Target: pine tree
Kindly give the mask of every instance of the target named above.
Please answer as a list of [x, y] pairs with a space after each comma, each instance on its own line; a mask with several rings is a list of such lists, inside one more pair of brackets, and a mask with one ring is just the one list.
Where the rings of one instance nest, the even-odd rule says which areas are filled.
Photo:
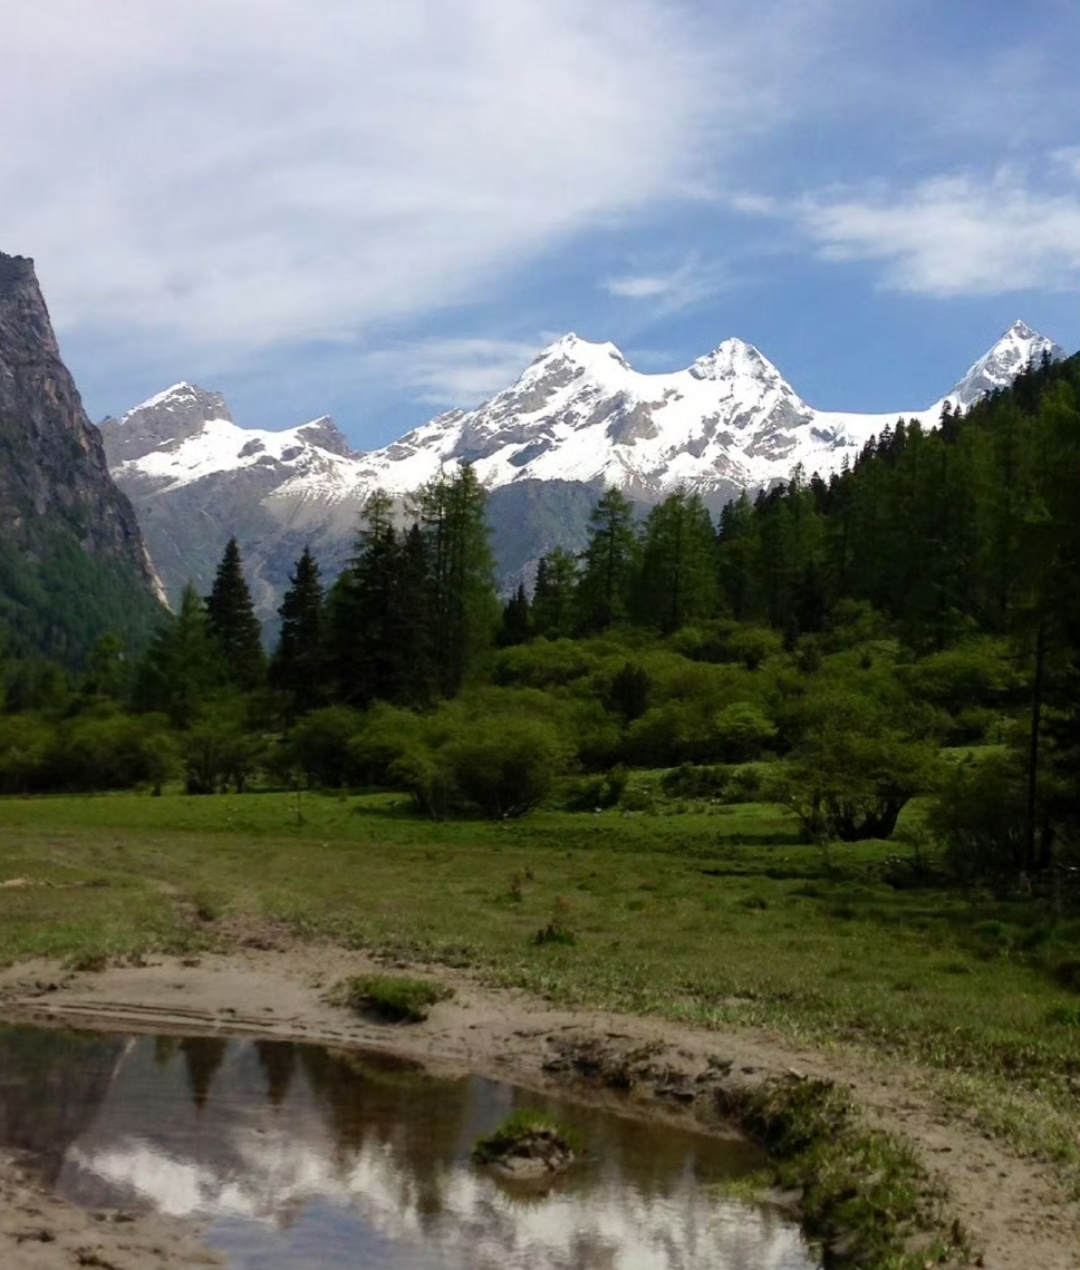
[[499, 619], [499, 611], [486, 515], [486, 494], [470, 464], [464, 464], [452, 478], [442, 476], [425, 487], [418, 496], [417, 513], [427, 545], [429, 568], [428, 579], [435, 691], [446, 697], [454, 696], [472, 674], [493, 643]]
[[574, 605], [577, 582], [577, 562], [574, 556], [562, 548], [557, 548], [540, 559], [532, 606], [532, 625], [535, 633], [550, 639], [567, 638], [574, 633], [575, 616]]
[[138, 669], [132, 701], [137, 711], [166, 713], [175, 727], [188, 728], [226, 681], [226, 669], [219, 645], [211, 636], [204, 603], [190, 583], [184, 589], [176, 618], [156, 632]]
[[646, 521], [641, 544], [640, 561], [633, 593], [635, 615], [642, 624], [656, 627], [667, 634], [673, 632], [689, 621], [709, 616], [715, 611], [717, 599], [713, 525], [699, 495], [679, 489], [652, 509]]
[[626, 618], [628, 592], [635, 564], [637, 541], [632, 503], [616, 487], [605, 490], [590, 517], [589, 541], [584, 554], [584, 566], [579, 583], [577, 602], [580, 629], [588, 633], [601, 631]]
[[509, 647], [527, 643], [532, 633], [531, 609], [524, 583], [519, 583], [517, 590], [511, 598], [504, 604], [500, 629], [497, 641], [500, 647]]
[[738, 498], [726, 504], [721, 511], [717, 540], [718, 548], [718, 571], [722, 595], [735, 620], [743, 621], [753, 615], [754, 584], [759, 546], [758, 524], [750, 501], [744, 489]]
[[365, 526], [357, 541], [356, 550], [347, 570], [347, 578], [336, 592], [334, 615], [338, 652], [338, 686], [344, 700], [364, 708], [377, 700], [393, 700], [395, 695], [398, 650], [396, 645], [400, 550], [392, 518], [392, 498], [382, 490], [376, 490], [366, 499], [363, 510]]
[[241, 556], [237, 542], [234, 536], [229, 540], [218, 568], [210, 595], [205, 602], [210, 633], [221, 649], [230, 681], [244, 692], [260, 686], [265, 681], [266, 661], [261, 642], [261, 625], [255, 615], [249, 589], [243, 575]]
[[325, 701], [326, 673], [323, 622], [324, 595], [318, 564], [306, 546], [290, 577], [290, 585], [278, 610], [282, 620], [279, 640], [270, 668], [270, 679], [274, 686], [290, 693], [295, 713], [305, 713], [321, 705]]

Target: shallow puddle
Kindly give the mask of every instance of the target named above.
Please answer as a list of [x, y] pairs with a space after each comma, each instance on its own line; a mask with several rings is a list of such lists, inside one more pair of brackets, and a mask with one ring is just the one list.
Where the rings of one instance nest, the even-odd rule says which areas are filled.
[[[713, 1270], [809, 1270], [815, 1264], [796, 1225], [785, 1214], [725, 1197], [722, 1184], [760, 1163], [753, 1148], [536, 1095], [478, 1077], [440, 1081], [382, 1056], [285, 1043], [203, 1038], [108, 1036], [0, 1026], [0, 1148], [19, 1152], [59, 1195], [90, 1206], [145, 1207], [207, 1223], [207, 1241], [243, 1270]], [[581, 1133], [588, 1156], [546, 1189], [502, 1182], [470, 1162], [472, 1143], [522, 1106], [546, 1109]]]

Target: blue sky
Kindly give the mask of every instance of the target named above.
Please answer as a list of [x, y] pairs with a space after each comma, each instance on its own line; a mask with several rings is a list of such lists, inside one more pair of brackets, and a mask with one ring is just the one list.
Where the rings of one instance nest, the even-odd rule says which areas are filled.
[[1019, 316], [1073, 351], [1080, 343], [1080, 7], [1071, 0], [588, 0], [117, 0], [26, 5], [0, 0], [7, 56], [0, 86], [0, 250], [35, 256], [64, 351], [94, 418], [120, 412], [180, 378], [225, 392], [239, 423], [282, 428], [330, 411], [359, 448], [379, 445], [443, 409], [472, 404], [509, 383], [542, 346], [565, 331], [617, 343], [640, 370], [677, 369], [734, 334], [759, 346], [812, 406], [865, 411], [915, 409], [933, 402]]

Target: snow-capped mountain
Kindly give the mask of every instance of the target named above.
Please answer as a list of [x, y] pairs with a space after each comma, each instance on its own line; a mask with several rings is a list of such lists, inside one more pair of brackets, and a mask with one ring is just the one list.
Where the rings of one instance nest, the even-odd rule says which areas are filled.
[[[592, 489], [615, 483], [641, 504], [653, 503], [683, 483], [698, 489], [715, 509], [740, 489], [786, 479], [797, 464], [827, 476], [901, 415], [935, 427], [945, 402], [965, 407], [987, 392], [1005, 386], [1031, 361], [1065, 355], [1057, 345], [1018, 321], [945, 397], [922, 409], [874, 415], [816, 410], [801, 399], [761, 351], [733, 338], [683, 370], [656, 375], [636, 371], [613, 344], [590, 343], [570, 333], [543, 351], [513, 385], [473, 410], [446, 412], [382, 449], [355, 454], [329, 417], [277, 433], [235, 425], [221, 396], [181, 383], [101, 427], [114, 479], [136, 504], [156, 564], [174, 597], [190, 575], [205, 589], [224, 543], [233, 532], [240, 538], [264, 611], [271, 613], [292, 562], [308, 541], [331, 577], [349, 554], [364, 499], [376, 486], [402, 496], [467, 460], [492, 493], [493, 514], [513, 527], [514, 550], [495, 540], [506, 576], [554, 545], [578, 546]], [[556, 519], [545, 510], [554, 497], [562, 504]]]
[[1020, 373], [1032, 364], [1038, 364], [1044, 353], [1053, 361], [1066, 357], [1065, 349], [1035, 331], [1021, 321], [1017, 321], [985, 355], [973, 364], [948, 395], [953, 404], [965, 409], [983, 396], [1010, 385]]

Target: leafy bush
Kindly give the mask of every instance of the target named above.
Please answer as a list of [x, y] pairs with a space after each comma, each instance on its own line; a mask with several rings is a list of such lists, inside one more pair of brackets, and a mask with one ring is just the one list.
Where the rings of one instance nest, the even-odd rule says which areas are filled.
[[339, 788], [349, 783], [356, 774], [357, 765], [349, 745], [362, 727], [363, 717], [359, 712], [344, 706], [335, 706], [314, 711], [301, 718], [291, 729], [282, 746], [289, 762], [301, 771], [309, 787]]
[[761, 708], [749, 702], [740, 701], [732, 703], [723, 709], [716, 718], [715, 723], [718, 734], [719, 750], [718, 757], [729, 763], [741, 763], [760, 758], [777, 739], [777, 729]]
[[811, 733], [785, 763], [766, 782], [764, 791], [771, 800], [785, 805], [798, 816], [810, 841], [824, 844], [833, 839], [850, 842], [868, 838], [889, 838], [901, 812], [912, 797], [932, 789], [938, 764], [933, 749], [887, 729], [870, 733], [825, 727]]
[[944, 849], [945, 860], [956, 877], [970, 882], [981, 878], [1015, 876], [1024, 868], [1025, 848], [1026, 804], [1023, 775], [1015, 758], [1007, 753], [993, 753], [974, 760], [969, 758], [946, 772], [927, 814], [927, 827]]
[[182, 736], [181, 746], [186, 776], [186, 789], [189, 794], [211, 794], [219, 791], [223, 792], [232, 784], [238, 793], [243, 793], [263, 766], [268, 756], [268, 748], [264, 739], [249, 730], [241, 719], [224, 715], [198, 723]]
[[566, 810], [586, 812], [605, 809], [618, 805], [623, 797], [628, 779], [628, 771], [620, 763], [607, 773], [575, 778], [567, 782], [563, 789], [561, 803]]
[[442, 748], [439, 756], [451, 774], [452, 784], [466, 800], [488, 817], [498, 819], [523, 815], [546, 797], [568, 760], [567, 747], [555, 728], [543, 720], [510, 716], [499, 719], [496, 724], [481, 719], [459, 727]]
[[672, 797], [694, 799], [719, 798], [724, 794], [730, 782], [731, 772], [727, 766], [697, 766], [690, 764], [684, 764], [680, 767], [665, 772], [661, 779], [661, 787], [666, 794]]

